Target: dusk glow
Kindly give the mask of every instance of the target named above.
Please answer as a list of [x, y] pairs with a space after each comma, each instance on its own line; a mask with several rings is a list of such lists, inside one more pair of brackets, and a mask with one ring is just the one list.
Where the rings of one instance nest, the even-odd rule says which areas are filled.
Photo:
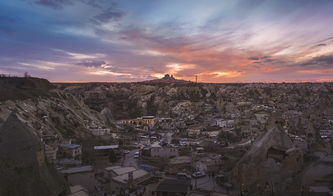
[[123, 82], [140, 81], [154, 79], [169, 73], [177, 78], [194, 81], [196, 74], [200, 82], [300, 82], [309, 81], [313, 82], [332, 81], [333, 71], [333, 1], [329, 0], [183, 0], [152, 1], [142, 0], [31, 0], [0, 0], [0, 73], [18, 75], [28, 72], [33, 76], [46, 78], [54, 82], [62, 81], [67, 82], [73, 81], [84, 82], [94, 81]]

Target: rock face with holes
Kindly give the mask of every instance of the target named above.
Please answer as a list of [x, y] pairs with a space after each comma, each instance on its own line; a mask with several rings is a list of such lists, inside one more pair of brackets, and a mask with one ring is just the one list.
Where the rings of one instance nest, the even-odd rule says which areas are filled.
[[38, 136], [34, 134], [34, 130], [21, 121], [17, 115], [13, 113], [7, 119], [0, 128], [0, 176], [1, 174], [0, 183], [0, 195], [3, 196], [9, 195], [14, 196], [19, 196], [23, 195], [30, 196], [46, 196], [44, 195], [56, 196], [62, 193], [66, 193], [67, 188], [64, 179], [57, 174], [55, 170], [47, 166], [44, 155], [43, 146]]
[[302, 151], [294, 146], [292, 141], [284, 131], [278, 126], [276, 125], [271, 127], [256, 141], [254, 143], [250, 149], [240, 160], [232, 171], [231, 176], [232, 181], [243, 190], [247, 192], [254, 193], [265, 191], [269, 191], [275, 186], [275, 192], [281, 191], [280, 193], [286, 191], [291, 182], [295, 183], [292, 177], [303, 169], [303, 156]]
[[113, 123], [109, 120], [110, 116], [110, 111], [105, 110], [102, 114], [87, 107], [80, 98], [58, 89], [46, 80], [33, 78], [0, 78], [0, 168], [0, 196], [19, 196], [23, 195], [30, 196], [43, 196], [47, 195], [54, 196], [67, 193], [67, 186], [62, 176], [59, 176], [49, 161], [46, 151], [53, 147], [45, 144], [44, 138], [49, 137], [56, 138], [55, 149], [57, 149], [57, 144], [69, 138], [79, 140], [83, 140], [87, 138], [92, 138], [91, 129], [102, 128], [108, 128], [113, 129]]

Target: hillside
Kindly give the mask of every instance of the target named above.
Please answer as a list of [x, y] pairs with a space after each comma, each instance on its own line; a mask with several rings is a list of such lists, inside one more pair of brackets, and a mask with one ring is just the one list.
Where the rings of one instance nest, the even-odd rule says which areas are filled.
[[31, 98], [42, 97], [46, 97], [50, 96], [50, 90], [54, 88], [54, 87], [50, 82], [45, 79], [28, 77], [0, 77], [0, 101], [11, 100], [21, 100]]
[[18, 118], [15, 114], [11, 114], [0, 128], [0, 176], [1, 174], [0, 183], [0, 196], [19, 196], [23, 195], [30, 196], [43, 196], [47, 195], [51, 196], [55, 196], [66, 192], [66, 185], [64, 180], [57, 174], [55, 170], [48, 167], [45, 160], [44, 155], [43, 148], [39, 138], [35, 135], [33, 130], [22, 122]]

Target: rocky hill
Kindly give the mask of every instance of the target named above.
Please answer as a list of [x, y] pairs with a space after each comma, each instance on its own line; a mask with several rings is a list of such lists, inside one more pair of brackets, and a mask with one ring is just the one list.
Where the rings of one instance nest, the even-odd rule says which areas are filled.
[[28, 98], [41, 97], [47, 97], [51, 95], [49, 91], [55, 87], [45, 79], [28, 77], [0, 77], [0, 101], [13, 100], [23, 100]]
[[45, 149], [51, 147], [42, 142], [45, 137], [52, 137], [57, 138], [58, 143], [71, 139], [78, 142], [87, 138], [94, 138], [90, 129], [99, 128], [113, 128], [112, 122], [107, 119], [107, 111], [104, 115], [87, 107], [80, 98], [58, 89], [46, 80], [35, 78], [0, 78], [1, 89], [0, 114], [0, 196], [14, 195], [40, 196], [51, 195], [58, 195], [61, 193], [66, 193], [67, 188], [62, 177], [58, 176], [52, 167], [49, 166], [49, 161], [45, 155]]
[[0, 183], [0, 195], [5, 196], [9, 195], [14, 196], [19, 196], [23, 195], [30, 196], [44, 196], [46, 195], [55, 196], [66, 193], [67, 186], [63, 178], [56, 173], [54, 169], [47, 166], [44, 155], [43, 149], [43, 145], [40, 141], [40, 139], [34, 132], [31, 127], [27, 126], [16, 114], [12, 113], [3, 124], [0, 128], [0, 176], [1, 174]]
[[172, 75], [166, 74], [164, 77], [159, 79], [151, 80], [140, 82], [138, 83], [147, 84], [164, 84], [181, 83], [191, 83], [191, 82], [184, 80], [177, 79]]
[[[257, 139], [251, 147], [236, 165], [231, 174], [231, 178], [237, 186], [246, 192], [255, 194], [265, 191], [270, 194], [274, 185], [274, 188], [276, 193], [284, 189], [283, 195], [293, 195], [291, 192], [299, 190], [300, 188], [293, 177], [303, 169], [303, 154], [301, 150], [295, 147], [292, 141], [279, 125], [275, 124], [268, 128], [268, 129], [261, 137]], [[290, 190], [290, 192], [286, 191], [284, 190]], [[277, 195], [283, 194], [281, 192]]]
[[85, 104], [91, 108], [99, 112], [106, 108], [111, 111], [113, 119], [125, 119], [134, 118], [144, 115], [152, 115], [166, 117], [180, 117], [183, 115], [205, 116], [213, 114], [218, 116], [230, 112], [237, 112], [249, 103], [253, 105], [257, 104], [272, 105], [279, 110], [285, 110], [320, 111], [321, 109], [333, 111], [332, 108], [326, 106], [332, 105], [333, 95], [333, 87], [332, 83], [318, 83], [290, 84], [286, 83], [278, 84], [220, 84], [188, 83], [153, 83], [149, 84], [145, 83], [88, 83], [84, 84], [56, 84], [58, 88], [83, 99]]

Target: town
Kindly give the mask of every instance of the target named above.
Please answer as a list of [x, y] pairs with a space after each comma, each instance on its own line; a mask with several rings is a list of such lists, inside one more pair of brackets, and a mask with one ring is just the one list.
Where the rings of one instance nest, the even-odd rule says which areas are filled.
[[[41, 98], [36, 103], [32, 100], [9, 100], [1, 102], [0, 107], [2, 125], [1, 129], [11, 131], [10, 126], [17, 126], [16, 130], [26, 127], [39, 137], [42, 147], [37, 153], [37, 162], [53, 169], [64, 179], [64, 188], [58, 194], [75, 196], [94, 195], [98, 196], [131, 195], [153, 196], [176, 195], [192, 196], [221, 195], [328, 195], [332, 193], [333, 156], [332, 152], [333, 122], [332, 97], [333, 87], [332, 83], [278, 84], [168, 84], [119, 84], [56, 84], [55, 97]], [[121, 91], [127, 91], [136, 96], [137, 104], [128, 109], [127, 105], [134, 101], [124, 97], [121, 104], [112, 102], [111, 96], [117, 96], [118, 101], [123, 96]], [[155, 101], [146, 97], [148, 92], [149, 97], [154, 96]], [[137, 113], [153, 114], [137, 116]], [[162, 99], [171, 99], [164, 104]], [[148, 107], [155, 107], [154, 112]]]

